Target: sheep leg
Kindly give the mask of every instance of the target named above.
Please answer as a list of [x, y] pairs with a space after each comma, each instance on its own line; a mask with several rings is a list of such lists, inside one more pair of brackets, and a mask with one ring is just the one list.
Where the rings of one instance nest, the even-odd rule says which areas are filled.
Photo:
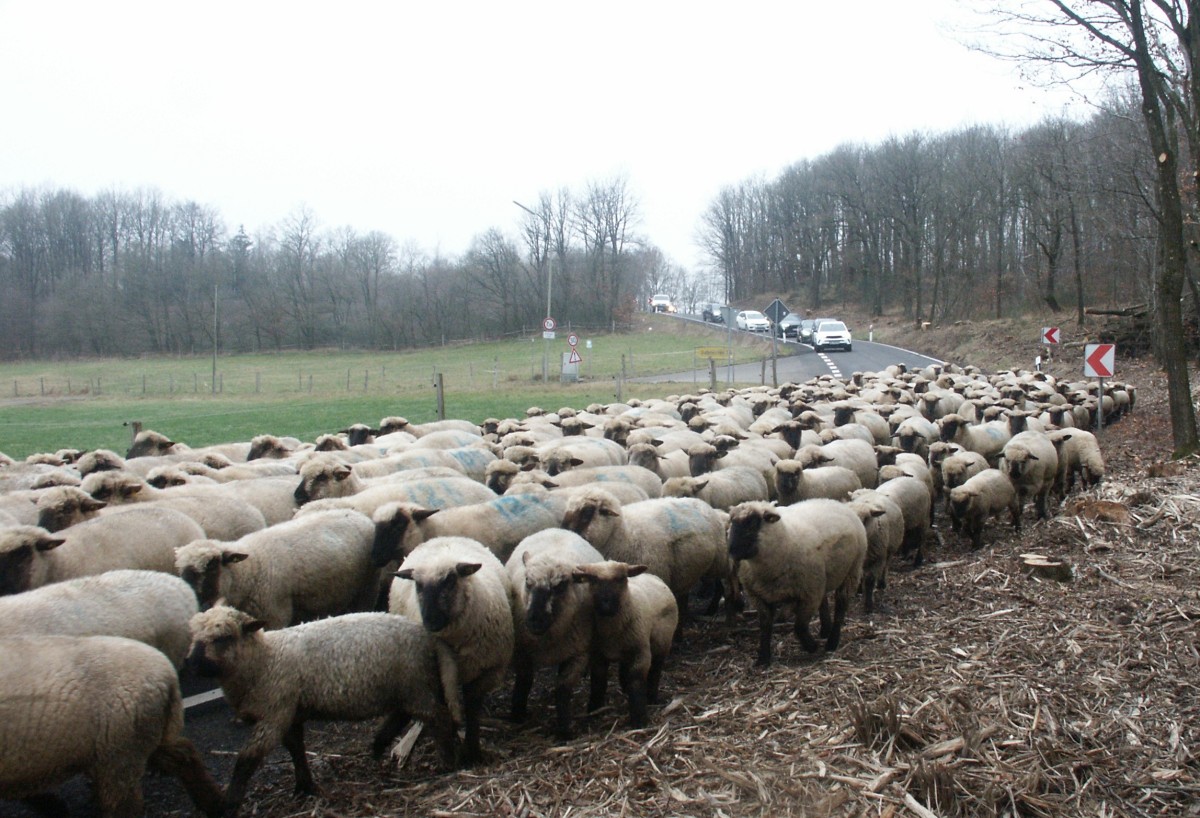
[[273, 725], [261, 721], [255, 729], [250, 741], [238, 754], [230, 781], [225, 793], [225, 817], [232, 818], [237, 815], [248, 787], [249, 780], [259, 767], [270, 749], [278, 744], [277, 728]]
[[486, 691], [480, 683], [480, 678], [464, 684], [463, 689], [465, 724], [465, 730], [463, 750], [463, 764], [470, 765], [481, 762], [483, 758], [480, 741], [480, 718]]
[[[811, 610], [803, 611], [799, 605], [797, 605], [796, 617], [794, 625], [794, 632], [804, 650], [809, 653], [814, 653], [819, 649], [816, 640], [812, 635], [809, 626], [809, 620], [812, 614]], [[827, 605], [822, 599], [822, 606]]]
[[601, 657], [593, 656], [590, 665], [590, 691], [588, 703], [588, 712], [592, 713], [601, 709], [604, 705], [606, 695], [608, 671], [608, 661]]
[[569, 740], [572, 736], [571, 713], [571, 701], [574, 690], [581, 678], [586, 665], [586, 656], [581, 655], [560, 664], [558, 671], [558, 677], [554, 693], [555, 697], [556, 721], [556, 735], [561, 740]]
[[397, 709], [388, 714], [383, 723], [377, 731], [373, 739], [371, 749], [372, 756], [377, 759], [382, 757], [384, 753], [409, 723], [410, 719], [409, 713], [403, 709]]
[[638, 663], [622, 661], [619, 666], [620, 684], [628, 699], [630, 711], [630, 723], [632, 728], [637, 729], [644, 727], [648, 719], [647, 714], [647, 687], [645, 674], [641, 672]]
[[320, 795], [320, 790], [313, 778], [308, 764], [304, 738], [303, 720], [295, 719], [282, 737], [282, 743], [292, 757], [295, 774], [295, 793], [309, 795]]
[[822, 596], [818, 610], [820, 626], [818, 634], [819, 638], [826, 639], [830, 636], [832, 625], [831, 613], [827, 596]]
[[199, 753], [192, 742], [182, 737], [164, 744], [155, 750], [150, 759], [152, 767], [179, 779], [193, 803], [209, 818], [215, 818], [221, 814], [223, 803], [221, 790], [205, 767]]
[[677, 641], [681, 638], [684, 626], [686, 620], [690, 622], [690, 613], [688, 605], [688, 592], [675, 595], [677, 607], [679, 614], [673, 638], [673, 641]]
[[49, 793], [42, 793], [21, 799], [22, 802], [44, 818], [68, 818], [71, 813], [67, 804], [60, 796]]
[[[877, 583], [876, 579], [874, 575], [868, 575], [863, 577], [864, 608], [865, 612], [869, 614], [874, 612], [875, 608], [874, 593]], [[878, 587], [883, 587], [881, 582]]]
[[840, 643], [841, 631], [849, 604], [849, 592], [842, 588], [835, 593], [834, 614], [829, 633], [826, 639], [825, 647], [827, 652], [834, 652]]
[[1035, 506], [1037, 519], [1043, 520], [1047, 519], [1047, 491], [1039, 492], [1035, 497]]
[[659, 700], [659, 689], [665, 657], [659, 656], [653, 656], [646, 677], [646, 685], [647, 701], [652, 704], [657, 704]]
[[523, 722], [528, 716], [528, 702], [534, 679], [534, 668], [527, 657], [518, 657], [514, 663], [515, 677], [512, 695], [510, 717], [513, 722]]
[[141, 771], [130, 768], [130, 764], [117, 762], [110, 767], [95, 770], [93, 774], [93, 782], [95, 790], [95, 799], [98, 813], [103, 816], [131, 816], [143, 814], [144, 806], [140, 785]]
[[759, 648], [755, 666], [764, 667], [771, 665], [771, 646], [772, 632], [775, 615], [775, 606], [764, 602], [760, 602], [758, 614], [759, 618]]

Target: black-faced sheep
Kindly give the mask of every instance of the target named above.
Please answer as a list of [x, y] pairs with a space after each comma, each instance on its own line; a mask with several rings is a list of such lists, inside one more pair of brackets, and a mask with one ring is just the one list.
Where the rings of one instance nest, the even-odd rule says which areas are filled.
[[905, 534], [905, 522], [902, 509], [888, 495], [873, 489], [861, 489], [853, 493], [849, 505], [858, 515], [867, 534], [868, 548], [863, 567], [864, 608], [868, 614], [876, 609], [874, 594], [876, 589], [884, 590], [887, 585], [888, 569], [892, 557], [900, 553]]
[[556, 714], [556, 735], [563, 740], [571, 737], [571, 698], [588, 664], [593, 634], [593, 616], [592, 597], [586, 588], [574, 581], [575, 570], [585, 564], [603, 562], [603, 556], [579, 535], [560, 529], [551, 529], [527, 537], [515, 549], [506, 564], [515, 599], [515, 647], [513, 663], [515, 674], [512, 702], [512, 718], [519, 722], [527, 717], [529, 696], [537, 669], [548, 666], [557, 667], [554, 695]]
[[445, 762], [452, 762], [454, 735], [446, 695], [457, 696], [452, 661], [418, 623], [384, 613], [349, 614], [277, 630], [264, 630], [266, 623], [234, 608], [221, 604], [192, 618], [193, 645], [188, 660], [201, 676], [218, 679], [225, 696], [239, 717], [253, 724], [249, 740], [238, 754], [225, 798], [225, 816], [237, 815], [251, 777], [270, 751], [282, 743], [292, 756], [297, 792], [312, 794], [320, 792], [309, 768], [304, 741], [304, 722], [310, 718], [359, 721], [380, 716], [387, 716], [372, 742], [372, 753], [380, 755], [413, 717], [431, 726]]
[[[775, 469], [776, 497], [780, 505], [790, 505], [806, 499], [820, 498], [844, 500], [855, 490], [862, 488], [862, 484], [856, 472], [842, 466], [819, 466], [805, 467], [799, 460], [787, 459], [776, 462]], [[752, 499], [769, 499], [765, 498], [747, 498]]]
[[616, 560], [578, 566], [574, 573], [575, 582], [586, 583], [591, 593], [595, 629], [591, 645], [589, 712], [597, 711], [604, 705], [609, 664], [618, 663], [620, 684], [629, 702], [631, 726], [636, 729], [646, 726], [648, 704], [657, 702], [662, 669], [671, 647], [678, 623], [679, 613], [673, 593], [662, 580], [648, 572], [645, 565], [630, 565]]
[[1048, 515], [1047, 505], [1050, 493], [1055, 487], [1058, 477], [1058, 454], [1054, 445], [1044, 432], [1027, 431], [1015, 434], [1002, 450], [1001, 469], [1009, 475], [1017, 492], [1019, 505], [1023, 506], [1026, 498], [1033, 498], [1038, 519], [1045, 519]]
[[965, 535], [971, 538], [972, 547], [978, 549], [982, 543], [982, 531], [987, 520], [1007, 509], [1010, 514], [1014, 529], [1020, 530], [1020, 504], [1015, 487], [1007, 474], [997, 469], [989, 468], [971, 477], [960, 486], [951, 489], [950, 494], [951, 513]]
[[185, 487], [173, 489], [158, 489], [151, 486], [141, 477], [120, 471], [111, 471], [88, 475], [79, 487], [94, 498], [113, 506], [152, 503], [157, 506], [177, 510], [190, 517], [200, 525], [208, 538], [231, 541], [266, 527], [265, 517], [256, 507], [245, 501], [231, 495], [223, 496], [221, 503], [213, 502], [211, 490], [204, 487]]
[[143, 815], [141, 779], [148, 765], [178, 777], [195, 804], [211, 818], [222, 814], [222, 795], [191, 742], [183, 736], [183, 708], [177, 670], [163, 653], [138, 641], [116, 636], [41, 636], [0, 638], [0, 787], [0, 798], [23, 798], [45, 806], [52, 801], [48, 791], [81, 772], [93, 783], [98, 814], [106, 818]]
[[727, 511], [735, 505], [752, 500], [767, 500], [770, 496], [770, 490], [766, 480], [758, 470], [742, 466], [736, 466], [711, 472], [699, 477], [672, 477], [662, 484], [662, 494], [669, 497], [695, 497], [720, 510]]
[[370, 559], [375, 529], [370, 519], [352, 510], [343, 509], [311, 514], [255, 532], [231, 544], [202, 539], [177, 549], [175, 561], [177, 573], [194, 588], [202, 606], [209, 607], [221, 599], [267, 622], [269, 627], [280, 628], [306, 619], [372, 609], [378, 594], [379, 572]]
[[[846, 611], [861, 582], [868, 545], [866, 533], [858, 514], [847, 505], [828, 499], [814, 499], [783, 507], [758, 502], [742, 504], [731, 511], [728, 541], [729, 555], [737, 564], [740, 581], [758, 611], [760, 637], [756, 665], [767, 666], [771, 660], [771, 634], [778, 606], [791, 604], [796, 611], [794, 631], [804, 649], [814, 653], [818, 646], [808, 627], [813, 614], [819, 613], [827, 652], [837, 648]], [[831, 593], [836, 597], [831, 615], [827, 595]]]
[[437, 537], [417, 546], [405, 559], [396, 574], [401, 581], [392, 583], [389, 600], [389, 611], [423, 623], [425, 628], [453, 651], [463, 692], [465, 725], [464, 762], [473, 764], [482, 758], [479, 733], [481, 712], [485, 695], [501, 683], [511, 663], [514, 647], [514, 604], [511, 583], [503, 565], [490, 550], [476, 541], [461, 537]]
[[793, 458], [801, 463], [804, 468], [819, 466], [841, 466], [854, 472], [858, 477], [862, 487], [874, 488], [878, 481], [878, 468], [875, 450], [873, 445], [860, 440], [836, 440], [819, 446], [807, 445], [798, 450]]

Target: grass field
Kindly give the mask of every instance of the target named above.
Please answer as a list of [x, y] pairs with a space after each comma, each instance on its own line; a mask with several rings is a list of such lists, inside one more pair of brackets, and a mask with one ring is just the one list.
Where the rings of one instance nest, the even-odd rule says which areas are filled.
[[[0, 363], [0, 451], [17, 458], [65, 447], [125, 451], [132, 435], [125, 423], [132, 420], [193, 446], [247, 439], [265, 432], [308, 440], [356, 422], [373, 424], [387, 415], [402, 415], [417, 423], [437, 418], [436, 376], [443, 378], [445, 415], [479, 422], [487, 417], [520, 417], [531, 404], [550, 409], [664, 394], [663, 385], [630, 383], [636, 377], [705, 368], [708, 361], [697, 356], [697, 348], [725, 346], [735, 364], [759, 360], [770, 351], [769, 341], [728, 337], [723, 330], [663, 316], [643, 316], [630, 333], [579, 335], [579, 383], [559, 383], [560, 354], [570, 351], [563, 331], [549, 343], [540, 338], [447, 346], [401, 353], [319, 351], [218, 357], [214, 391], [211, 356]], [[550, 381], [542, 382], [543, 351], [548, 351]]]

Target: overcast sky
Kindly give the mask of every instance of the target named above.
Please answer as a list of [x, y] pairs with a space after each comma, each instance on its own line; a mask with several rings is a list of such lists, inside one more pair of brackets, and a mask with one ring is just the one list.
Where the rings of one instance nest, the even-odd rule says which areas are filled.
[[1038, 89], [1021, 82], [1014, 67], [966, 50], [955, 38], [955, 0], [817, 0], [725, 3], [607, 0], [603, 3], [553, 2], [165, 2], [0, 0], [0, 74], [3, 78], [0, 192], [43, 186], [71, 188], [88, 197], [104, 189], [156, 188], [173, 201], [193, 200], [216, 209], [232, 230], [269, 228], [306, 205], [323, 226], [383, 231], [430, 254], [461, 255], [476, 235], [496, 226], [516, 238], [520, 213], [512, 201], [533, 205], [541, 192], [624, 176], [642, 208], [641, 232], [676, 262], [691, 268], [702, 261], [694, 240], [701, 215], [722, 187], [758, 176], [770, 178], [795, 161], [820, 156], [845, 142], [870, 144], [915, 131], [938, 133], [977, 123], [1031, 124], [1045, 116], [1079, 110], [1065, 90]]

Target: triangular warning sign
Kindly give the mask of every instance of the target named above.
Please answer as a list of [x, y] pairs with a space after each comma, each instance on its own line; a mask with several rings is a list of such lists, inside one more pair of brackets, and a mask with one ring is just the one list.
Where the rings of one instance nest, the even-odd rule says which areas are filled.
[[567, 362], [573, 364], [580, 363], [582, 359], [578, 352], [576, 348], [572, 347], [570, 355]]

